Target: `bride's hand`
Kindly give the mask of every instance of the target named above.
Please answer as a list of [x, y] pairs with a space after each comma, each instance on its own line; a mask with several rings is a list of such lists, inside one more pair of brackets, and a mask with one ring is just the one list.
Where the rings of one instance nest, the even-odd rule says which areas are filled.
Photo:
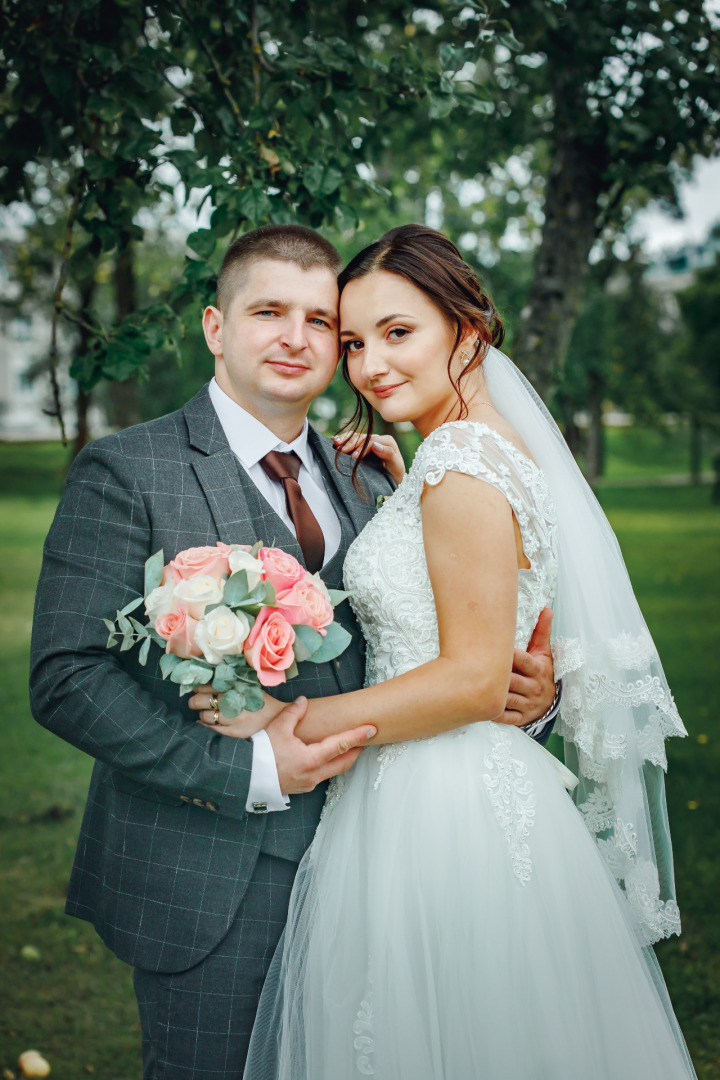
[[244, 710], [237, 716], [230, 719], [225, 717], [217, 710], [211, 709], [211, 697], [216, 698], [219, 704], [223, 694], [214, 691], [211, 685], [205, 685], [197, 688], [189, 702], [189, 707], [198, 713], [198, 722], [220, 734], [233, 737], [246, 739], [267, 727], [285, 707], [283, 703], [264, 693], [265, 703], [261, 710], [253, 711]]
[[[405, 474], [405, 464], [396, 440], [392, 437], [387, 435], [373, 435], [363, 456], [372, 452], [380, 459], [386, 470], [397, 485], [401, 482]], [[364, 434], [360, 432], [352, 432], [347, 434], [341, 433], [333, 439], [336, 449], [351, 456], [356, 459], [360, 456], [365, 438]]]

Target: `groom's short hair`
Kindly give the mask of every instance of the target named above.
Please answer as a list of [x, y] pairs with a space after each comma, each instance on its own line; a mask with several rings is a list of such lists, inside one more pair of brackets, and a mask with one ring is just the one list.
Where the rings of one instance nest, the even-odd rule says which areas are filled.
[[270, 259], [293, 263], [303, 270], [324, 267], [338, 275], [342, 268], [342, 260], [333, 245], [311, 229], [299, 225], [281, 224], [259, 227], [239, 237], [231, 243], [224, 257], [217, 282], [217, 307], [225, 314], [237, 290], [242, 285], [245, 272], [252, 263], [265, 259]]

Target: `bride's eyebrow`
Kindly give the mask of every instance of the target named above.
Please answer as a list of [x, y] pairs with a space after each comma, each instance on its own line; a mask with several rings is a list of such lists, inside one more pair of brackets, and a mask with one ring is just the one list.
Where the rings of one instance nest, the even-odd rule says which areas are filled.
[[[396, 319], [413, 319], [415, 316], [399, 313], [393, 313], [378, 320], [375, 324], [376, 328], [381, 328], [390, 322]], [[341, 330], [341, 338], [348, 337], [360, 337], [363, 336], [354, 331], [348, 330]]]

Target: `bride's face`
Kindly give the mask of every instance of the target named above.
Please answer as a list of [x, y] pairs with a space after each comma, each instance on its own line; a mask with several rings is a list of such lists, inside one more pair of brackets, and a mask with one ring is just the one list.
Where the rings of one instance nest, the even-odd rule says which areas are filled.
[[[457, 404], [457, 394], [448, 376], [448, 360], [455, 347], [455, 328], [421, 290], [397, 274], [379, 270], [349, 283], [343, 291], [340, 304], [340, 315], [342, 348], [347, 352], [349, 374], [353, 384], [386, 421], [411, 421], [424, 437], [446, 419]], [[455, 350], [452, 369], [455, 378], [461, 369], [458, 355], [476, 336], [471, 333]]]

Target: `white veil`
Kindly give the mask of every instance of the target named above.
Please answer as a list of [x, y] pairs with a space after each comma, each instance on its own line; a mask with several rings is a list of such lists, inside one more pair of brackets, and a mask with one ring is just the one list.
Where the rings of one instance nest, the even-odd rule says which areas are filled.
[[553, 649], [556, 677], [563, 680], [562, 704], [555, 730], [565, 739], [565, 762], [581, 779], [572, 797], [639, 920], [648, 944], [680, 931], [680, 916], [675, 897], [672, 851], [664, 792], [665, 736], [686, 734], [671, 694], [653, 642], [633, 592], [616, 537], [547, 408], [517, 367], [497, 349], [490, 348], [482, 366], [493, 405], [518, 430], [549, 484], [558, 519], [558, 579], [553, 626]]

